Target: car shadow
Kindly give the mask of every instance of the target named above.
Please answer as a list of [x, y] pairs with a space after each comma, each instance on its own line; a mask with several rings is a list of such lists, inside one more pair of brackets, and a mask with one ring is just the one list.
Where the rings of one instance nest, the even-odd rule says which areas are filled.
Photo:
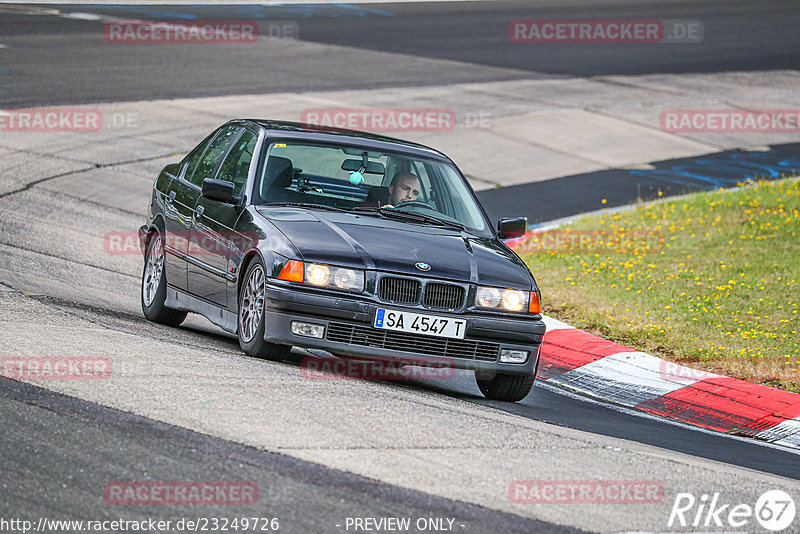
[[[473, 401], [484, 398], [478, 390], [471, 371], [448, 368], [437, 369], [418, 365], [397, 365], [397, 362], [376, 360], [336, 355], [317, 349], [302, 349], [295, 346], [289, 356], [282, 362], [298, 366], [307, 378], [327, 380], [355, 380], [382, 383], [393, 386], [425, 391], [463, 400]], [[375, 372], [374, 361], [382, 372]]]
[[[321, 380], [356, 380], [368, 382], [378, 382], [397, 387], [424, 391], [466, 401], [485, 400], [477, 388], [471, 371], [448, 368], [445, 372], [433, 372], [428, 368], [411, 365], [401, 366], [396, 374], [388, 376], [377, 376], [367, 373], [359, 374], [359, 370], [364, 369], [363, 365], [353, 365], [353, 362], [372, 362], [368, 359], [335, 355], [324, 350], [293, 347], [291, 352], [278, 362], [299, 368], [306, 378]], [[178, 327], [177, 329], [233, 350], [240, 350], [237, 336], [225, 331], [201, 317], [197, 316]]]

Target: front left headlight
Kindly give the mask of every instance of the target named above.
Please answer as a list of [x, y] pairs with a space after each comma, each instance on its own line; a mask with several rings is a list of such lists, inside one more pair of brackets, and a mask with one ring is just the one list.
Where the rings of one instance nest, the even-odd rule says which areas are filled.
[[364, 288], [364, 270], [314, 263], [305, 263], [299, 260], [289, 260], [282, 269], [277, 279], [302, 283], [319, 287], [325, 287], [347, 291], [362, 292]]
[[539, 313], [539, 300], [537, 292], [533, 292], [484, 286], [479, 286], [476, 293], [475, 302], [476, 307], [502, 311]]

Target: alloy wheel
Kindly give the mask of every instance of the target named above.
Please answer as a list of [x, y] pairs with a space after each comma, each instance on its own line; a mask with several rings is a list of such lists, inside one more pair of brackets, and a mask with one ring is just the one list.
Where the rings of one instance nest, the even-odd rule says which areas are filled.
[[148, 249], [146, 270], [143, 277], [142, 290], [143, 301], [146, 306], [151, 306], [156, 296], [161, 280], [163, 270], [164, 258], [161, 235], [154, 236]]
[[242, 340], [247, 343], [252, 340], [258, 329], [263, 316], [264, 304], [264, 271], [261, 265], [256, 264], [251, 270], [246, 282], [240, 306], [240, 325]]

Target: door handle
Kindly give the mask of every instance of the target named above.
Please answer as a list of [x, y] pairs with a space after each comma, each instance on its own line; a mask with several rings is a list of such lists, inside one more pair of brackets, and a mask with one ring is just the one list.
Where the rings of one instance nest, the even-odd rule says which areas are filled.
[[196, 216], [198, 219], [201, 218], [204, 212], [204, 207], [202, 206], [198, 206], [196, 210]]

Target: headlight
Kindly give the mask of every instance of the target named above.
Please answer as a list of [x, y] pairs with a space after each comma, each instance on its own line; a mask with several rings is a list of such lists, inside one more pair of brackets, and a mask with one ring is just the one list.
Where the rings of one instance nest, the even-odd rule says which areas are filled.
[[489, 308], [495, 308], [499, 307], [502, 299], [500, 290], [496, 288], [486, 287], [479, 287], [476, 296], [476, 305], [480, 307]]
[[337, 268], [333, 277], [333, 282], [335, 286], [344, 289], [351, 289], [358, 288], [359, 291], [363, 286], [363, 273], [359, 271], [358, 274], [354, 269], [341, 268]]
[[522, 312], [528, 309], [530, 296], [530, 292], [518, 290], [479, 286], [476, 293], [475, 304], [478, 307], [505, 311]]
[[328, 285], [330, 280], [330, 270], [326, 265], [316, 264], [307, 264], [305, 268], [305, 279], [310, 284], [320, 286]]
[[361, 270], [314, 263], [307, 263], [297, 260], [289, 260], [282, 269], [277, 279], [295, 282], [303, 283], [320, 287], [326, 287], [357, 292], [363, 291], [364, 285], [364, 272]]

